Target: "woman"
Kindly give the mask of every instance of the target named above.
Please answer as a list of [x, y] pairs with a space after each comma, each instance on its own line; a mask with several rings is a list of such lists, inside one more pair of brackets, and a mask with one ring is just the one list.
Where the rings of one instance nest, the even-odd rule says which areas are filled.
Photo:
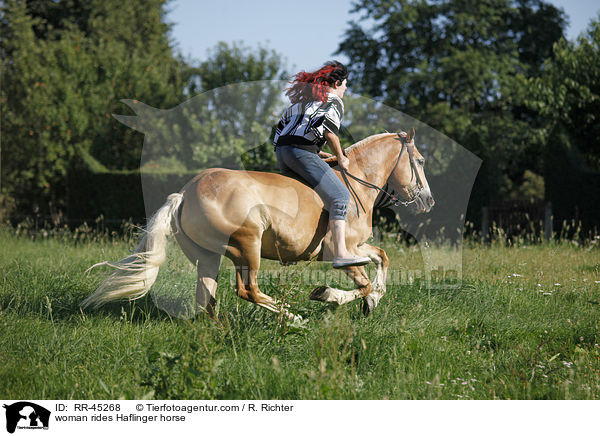
[[329, 213], [329, 225], [332, 232], [334, 248], [333, 268], [337, 268], [367, 264], [371, 260], [367, 257], [357, 257], [347, 251], [345, 240], [346, 211], [350, 198], [350, 194], [347, 188], [328, 165], [321, 158], [331, 157], [330, 153], [322, 152], [321, 147], [327, 142], [343, 170], [348, 171], [349, 160], [343, 153], [338, 135], [344, 110], [342, 99], [346, 90], [348, 71], [341, 63], [334, 61], [326, 64], [316, 72], [301, 72], [297, 74], [291, 86], [286, 92], [292, 104], [285, 112], [277, 126], [274, 140], [276, 148], [276, 154], [282, 175], [295, 175], [301, 178], [318, 193]]

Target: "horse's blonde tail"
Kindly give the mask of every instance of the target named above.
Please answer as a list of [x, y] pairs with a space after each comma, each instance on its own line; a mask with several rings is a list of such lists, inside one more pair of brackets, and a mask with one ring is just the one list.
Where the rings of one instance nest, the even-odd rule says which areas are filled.
[[98, 266], [107, 265], [115, 269], [102, 283], [95, 292], [82, 302], [83, 307], [93, 306], [98, 307], [110, 301], [125, 298], [132, 300], [143, 297], [154, 283], [158, 274], [159, 268], [166, 258], [167, 237], [173, 233], [172, 222], [183, 200], [183, 194], [176, 193], [170, 195], [165, 203], [149, 220], [142, 239], [133, 254], [117, 262], [103, 262], [93, 265], [88, 271]]

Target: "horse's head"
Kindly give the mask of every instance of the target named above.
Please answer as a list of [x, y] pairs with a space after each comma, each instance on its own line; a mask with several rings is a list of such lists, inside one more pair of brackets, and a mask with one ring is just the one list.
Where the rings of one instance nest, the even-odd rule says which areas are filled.
[[419, 152], [414, 143], [415, 131], [412, 127], [409, 133], [403, 132], [399, 133], [396, 139], [403, 145], [397, 162], [388, 180], [392, 188], [401, 195], [408, 204], [412, 211], [416, 213], [428, 213], [435, 203], [424, 172], [424, 165], [425, 161], [423, 157]]

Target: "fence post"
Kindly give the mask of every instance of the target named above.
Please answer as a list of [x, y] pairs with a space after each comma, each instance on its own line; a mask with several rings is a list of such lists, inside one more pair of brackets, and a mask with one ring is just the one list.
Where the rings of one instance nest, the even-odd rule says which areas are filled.
[[552, 207], [551, 202], [547, 202], [545, 206], [544, 217], [544, 221], [545, 239], [548, 243], [552, 237], [553, 226], [553, 222]]
[[482, 222], [481, 226], [482, 242], [487, 242], [488, 238], [489, 225], [488, 208], [489, 207], [483, 207], [482, 210]]

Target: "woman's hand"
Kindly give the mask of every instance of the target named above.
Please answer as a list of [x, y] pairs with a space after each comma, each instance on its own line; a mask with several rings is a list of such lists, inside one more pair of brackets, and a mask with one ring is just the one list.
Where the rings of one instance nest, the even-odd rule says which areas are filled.
[[326, 152], [325, 151], [321, 151], [317, 154], [323, 159], [325, 159], [334, 157], [334, 155]]
[[346, 156], [342, 155], [338, 157], [338, 162], [340, 166], [344, 171], [348, 172], [349, 170], [349, 160]]

